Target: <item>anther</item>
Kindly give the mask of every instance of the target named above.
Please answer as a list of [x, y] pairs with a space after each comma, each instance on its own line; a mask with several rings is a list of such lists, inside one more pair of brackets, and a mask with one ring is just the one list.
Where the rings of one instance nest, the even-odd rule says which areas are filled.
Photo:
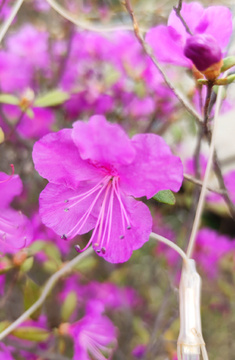
[[128, 227], [127, 225], [127, 229], [130, 230], [131, 228], [130, 224]]
[[81, 249], [79, 245], [75, 245], [75, 249], [78, 253], [82, 250]]
[[105, 247], [102, 247], [101, 250], [102, 254], [105, 254], [106, 252], [106, 251]]
[[67, 199], [63, 201], [66, 203], [68, 203], [70, 201]]
[[122, 235], [121, 234], [120, 239], [124, 239], [124, 235]]
[[67, 237], [64, 233], [61, 237], [61, 239], [66, 240], [67, 240]]
[[96, 246], [96, 247], [100, 245], [97, 243], [95, 243], [94, 246]]
[[99, 249], [95, 251], [98, 253], [98, 255], [101, 251]]
[[69, 211], [69, 208], [65, 208], [64, 211], [67, 212]]

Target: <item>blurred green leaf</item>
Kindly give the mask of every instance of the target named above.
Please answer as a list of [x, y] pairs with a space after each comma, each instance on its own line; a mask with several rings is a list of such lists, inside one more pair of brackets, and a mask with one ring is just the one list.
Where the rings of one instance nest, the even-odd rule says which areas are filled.
[[20, 267], [21, 271], [26, 272], [27, 272], [32, 268], [34, 260], [34, 257], [30, 257], [26, 259]]
[[6, 320], [1, 322], [0, 323], [0, 333], [7, 328], [10, 324], [10, 322]]
[[220, 72], [223, 72], [229, 69], [234, 66], [235, 66], [235, 56], [230, 56], [223, 59], [223, 66], [221, 68]]
[[18, 338], [31, 341], [42, 342], [47, 340], [50, 335], [50, 334], [47, 330], [36, 327], [30, 326], [26, 326], [28, 327], [21, 327], [14, 330], [11, 334]]
[[35, 99], [34, 106], [39, 107], [47, 107], [60, 105], [64, 103], [64, 102], [70, 98], [69, 94], [60, 90], [54, 90], [44, 95], [40, 96]]
[[29, 118], [32, 119], [34, 118], [34, 113], [32, 109], [29, 108], [25, 111]]
[[78, 299], [75, 291], [71, 291], [67, 296], [62, 306], [61, 311], [61, 317], [64, 322], [67, 322], [75, 309], [76, 308]]
[[175, 197], [171, 190], [161, 190], [163, 191], [159, 191], [156, 195], [153, 196], [153, 200], [154, 199], [159, 202], [171, 205], [174, 205], [175, 203]]
[[[40, 296], [41, 290], [39, 286], [33, 281], [29, 278], [27, 278], [27, 280], [24, 286], [24, 292], [23, 290], [24, 296], [24, 306], [25, 310], [26, 310], [32, 306], [38, 299]], [[30, 317], [34, 320], [37, 320], [40, 315], [41, 309], [42, 308], [38, 308]]]
[[0, 94], [0, 103], [2, 103], [14, 105], [19, 105], [20, 101], [19, 100], [16, 96], [9, 94]]

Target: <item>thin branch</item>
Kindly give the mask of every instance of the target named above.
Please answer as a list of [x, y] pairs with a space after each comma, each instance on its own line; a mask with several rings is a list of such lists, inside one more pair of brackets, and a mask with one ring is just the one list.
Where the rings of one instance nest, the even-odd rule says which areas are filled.
[[177, 16], [180, 20], [185, 28], [186, 32], [191, 35], [193, 35], [184, 19], [181, 14], [182, 6], [182, 0], [179, 0], [178, 5], [177, 7], [173, 7], [173, 9], [174, 9]]
[[188, 261], [188, 258], [184, 251], [177, 245], [171, 241], [167, 239], [160, 235], [156, 234], [152, 232], [150, 235], [150, 239], [153, 238], [153, 239], [164, 243], [175, 250], [175, 251], [179, 253], [179, 254], [187, 264]]
[[207, 164], [201, 192], [194, 222], [188, 246], [187, 253], [188, 258], [190, 258], [192, 254], [196, 237], [196, 234], [198, 229], [202, 211], [206, 192], [207, 184], [213, 160], [215, 145], [215, 140], [216, 132], [218, 125], [219, 111], [222, 99], [222, 89], [223, 88], [219, 87], [216, 104], [214, 120], [213, 132], [212, 133], [210, 145], [209, 156]]
[[[202, 187], [203, 183], [202, 181], [193, 177], [189, 175], [184, 173], [184, 179], [189, 181], [193, 183]], [[218, 189], [212, 188], [208, 186], [207, 185], [207, 190], [208, 190], [215, 193], [222, 195], [226, 194], [224, 189]]]
[[11, 12], [9, 16], [3, 24], [0, 30], [0, 43], [1, 43], [6, 33], [13, 21], [21, 6], [24, 0], [17, 0], [14, 6], [12, 7]]
[[8, 327], [3, 331], [0, 334], [0, 340], [1, 340], [8, 335], [26, 320], [27, 320], [29, 316], [35, 312], [43, 303], [59, 278], [64, 275], [83, 259], [92, 253], [93, 250], [91, 246], [89, 249], [82, 253], [77, 256], [65, 265], [59, 270], [50, 277], [43, 290], [41, 295], [37, 301], [25, 312], [15, 321]]
[[134, 32], [136, 36], [136, 37], [142, 46], [145, 52], [150, 58], [161, 74], [164, 80], [168, 86], [173, 92], [178, 99], [185, 108], [196, 120], [200, 125], [203, 121], [202, 117], [198, 114], [196, 110], [190, 105], [188, 101], [181, 92], [177, 89], [173, 85], [154, 55], [153, 54], [152, 50], [149, 46], [144, 40], [142, 35], [141, 35], [137, 20], [136, 19], [131, 6], [130, 0], [125, 0], [125, 5], [128, 12], [131, 18], [133, 23]]

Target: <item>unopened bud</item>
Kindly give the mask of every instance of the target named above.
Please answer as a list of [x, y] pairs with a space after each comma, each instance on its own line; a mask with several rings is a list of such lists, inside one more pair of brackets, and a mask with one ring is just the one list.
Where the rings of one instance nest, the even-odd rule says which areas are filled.
[[61, 336], [65, 336], [69, 335], [69, 331], [70, 325], [69, 323], [61, 323], [59, 326], [58, 331]]
[[16, 266], [21, 266], [27, 258], [28, 254], [27, 251], [23, 250], [21, 251], [20, 251], [15, 254], [14, 253], [13, 260], [13, 264]]
[[217, 42], [214, 37], [208, 34], [199, 34], [190, 37], [187, 39], [186, 44], [184, 48], [184, 53], [186, 57], [190, 59], [199, 71], [205, 75], [208, 80], [213, 80], [220, 75], [220, 69], [223, 65], [222, 54], [221, 50]]

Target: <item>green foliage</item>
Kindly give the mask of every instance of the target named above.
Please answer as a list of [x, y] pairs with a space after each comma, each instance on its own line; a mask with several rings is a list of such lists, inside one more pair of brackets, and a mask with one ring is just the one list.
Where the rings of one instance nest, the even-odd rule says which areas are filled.
[[61, 317], [64, 322], [68, 321], [69, 319], [76, 307], [78, 299], [75, 291], [71, 291], [67, 296], [62, 306], [61, 311]]
[[[38, 299], [40, 296], [41, 291], [39, 286], [33, 281], [28, 277], [24, 286], [24, 292], [23, 290], [24, 296], [24, 306], [25, 310], [26, 310], [32, 306]], [[40, 315], [41, 311], [41, 308], [38, 308], [31, 316], [31, 317], [33, 320], [37, 320]]]
[[32, 257], [30, 257], [26, 259], [20, 267], [21, 271], [26, 272], [28, 272], [32, 267], [34, 262], [34, 258]]
[[70, 98], [69, 94], [61, 90], [54, 90], [44, 95], [40, 96], [35, 99], [34, 105], [37, 107], [44, 107], [57, 106], [62, 104], [67, 100]]
[[170, 205], [174, 205], [175, 203], [175, 197], [171, 190], [164, 190], [160, 191], [155, 195], [153, 197], [156, 201]]
[[49, 338], [50, 334], [47, 330], [36, 327], [31, 326], [27, 326], [25, 327], [21, 327], [14, 330], [11, 334], [20, 339], [39, 342], [45, 341]]
[[0, 103], [3, 103], [13, 105], [19, 105], [20, 101], [19, 100], [16, 96], [9, 94], [0, 94]]

